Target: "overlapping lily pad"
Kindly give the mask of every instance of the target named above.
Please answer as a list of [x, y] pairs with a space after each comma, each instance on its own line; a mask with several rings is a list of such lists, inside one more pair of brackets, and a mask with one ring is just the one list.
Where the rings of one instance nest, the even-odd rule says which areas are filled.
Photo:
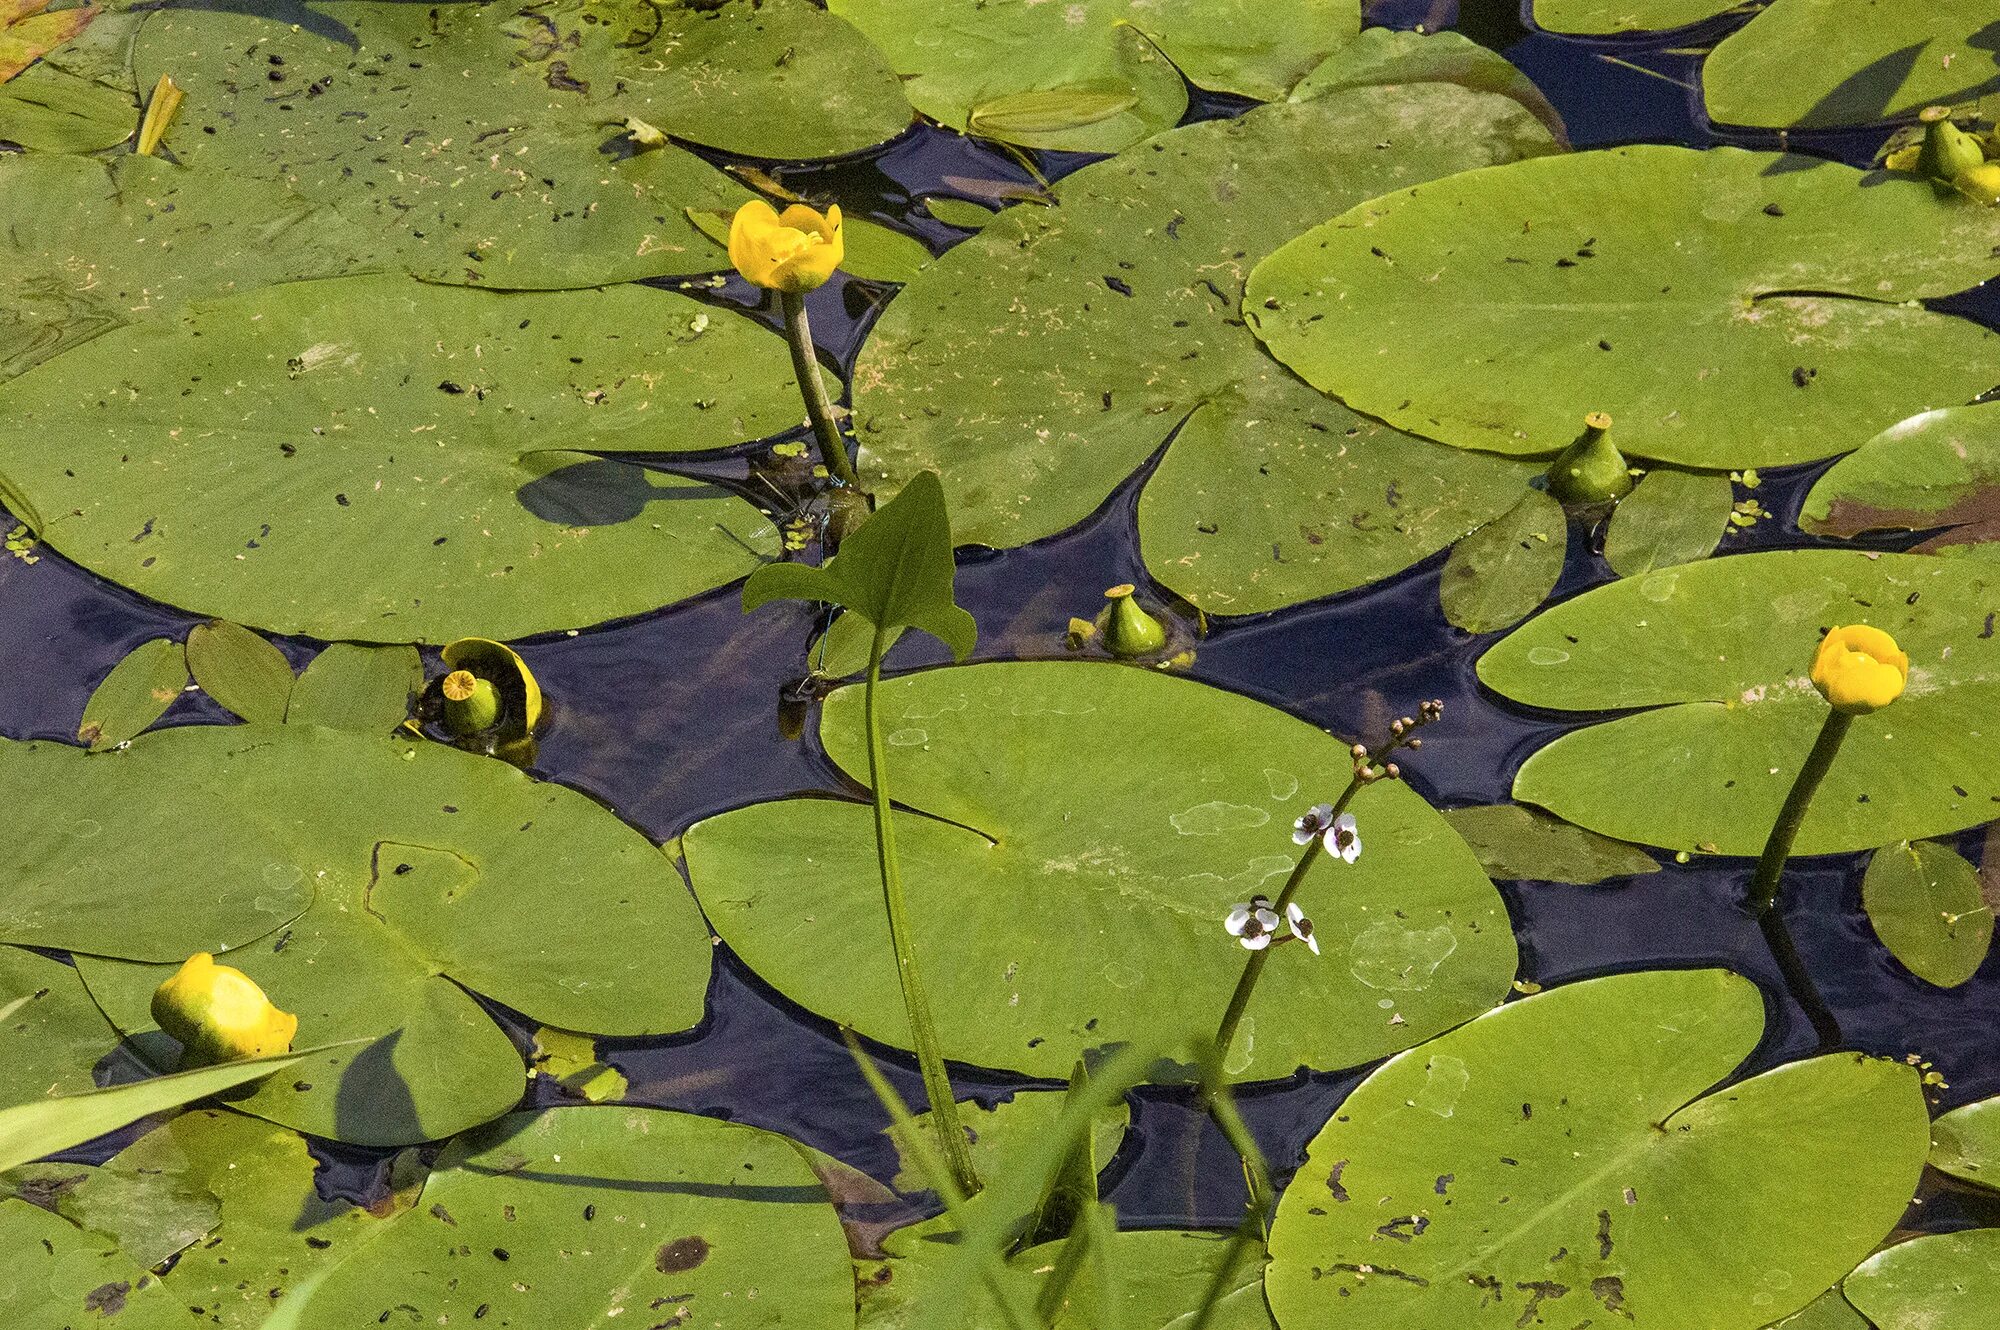
[[1628, 577], [1709, 557], [1728, 528], [1733, 506], [1733, 488], [1726, 476], [1662, 469], [1650, 471], [1633, 491], [1618, 504], [1605, 538], [1605, 559], [1620, 576]]
[[1805, 531], [1844, 538], [1882, 530], [1934, 531], [1913, 549], [1918, 553], [1975, 554], [1985, 558], [2000, 557], [2000, 548], [1990, 543], [2000, 538], [2000, 403], [1928, 411], [1894, 424], [1838, 462], [1818, 480], [1807, 495], [1798, 521]]
[[[931, 998], [945, 1055], [967, 1063], [1063, 1078], [1086, 1051], [1147, 1038], [1170, 1044], [1213, 1031], [1247, 955], [1221, 926], [1230, 905], [1279, 886], [1295, 860], [1290, 819], [1345, 784], [1352, 761], [1343, 743], [1267, 706], [1188, 680], [1125, 666], [1064, 662], [987, 664], [908, 675], [884, 686], [891, 789], [914, 812], [898, 815], [897, 835], [916, 946], [937, 982]], [[1492, 1005], [1511, 982], [1517, 954], [1501, 901], [1464, 842], [1407, 786], [1386, 781], [1363, 789], [1354, 804], [1366, 850], [1353, 866], [1329, 859], [1312, 870], [1301, 894], [1324, 955], [1284, 943], [1271, 959], [1226, 1069], [1242, 1081], [1355, 1064], [1417, 1042]], [[908, 1045], [882, 903], [868, 806], [814, 797], [762, 804], [697, 823], [683, 840], [691, 879], [713, 926], [750, 966], [793, 1000], [889, 1045]], [[820, 732], [829, 754], [847, 773], [865, 772], [861, 688], [846, 687], [826, 702]]]
[[1033, 147], [1113, 152], [1178, 123], [1188, 104], [1182, 74], [1197, 85], [1272, 101], [1359, 31], [1359, 5], [1353, 0], [1082, 0], [1064, 4], [988, 4], [983, 0], [831, 0], [830, 9], [862, 29], [907, 80], [906, 93], [918, 110], [950, 128]]
[[1755, 985], [1723, 970], [1634, 973], [1568, 985], [1502, 1008], [1386, 1064], [1350, 1095], [1318, 1137], [1278, 1206], [1266, 1290], [1281, 1325], [1405, 1330], [1625, 1323], [1699, 1325], [1709, 1330], [1750, 1330], [1803, 1307], [1874, 1247], [1900, 1218], [1921, 1170], [1929, 1126], [1915, 1069], [1846, 1052], [1791, 1064], [1710, 1093], [1759, 1043], [1765, 1004]]
[[783, 342], [748, 320], [668, 292], [629, 286], [586, 292], [500, 294], [433, 285], [387, 275], [280, 285], [193, 307], [180, 318], [115, 330], [0, 388], [0, 473], [43, 514], [55, 549], [107, 578], [183, 608], [278, 632], [389, 642], [523, 636], [644, 611], [734, 580], [776, 552], [777, 540], [753, 506], [722, 489], [572, 452], [686, 451], [727, 445], [789, 427], [800, 409]]
[[1009, 208], [914, 279], [875, 327], [854, 371], [855, 408], [866, 478], [891, 493], [922, 469], [941, 473], [960, 542], [1012, 547], [1077, 523], [1172, 436], [1173, 442], [1140, 498], [1142, 550], [1154, 575], [1213, 614], [1263, 611], [1362, 585], [1430, 555], [1514, 504], [1529, 471], [1500, 459], [1453, 455], [1357, 416], [1311, 391], [1263, 354], [1243, 327], [1238, 304], [1250, 265], [1294, 234], [1365, 197], [1461, 170], [1553, 150], [1547, 131], [1516, 102], [1443, 84], [1358, 88], [1177, 130], [1062, 181], [1057, 208]]
[[1714, 470], [1803, 461], [1842, 451], [1913, 411], [1968, 401], [1993, 386], [2000, 335], [1910, 302], [1952, 294], [2000, 272], [2000, 212], [1939, 195], [1928, 182], [1775, 153], [1641, 146], [1511, 163], [1389, 193], [1303, 234], [1257, 265], [1245, 297], [1246, 315], [1272, 352], [1313, 384], [1396, 427], [1461, 447], [1510, 454], [1550, 453], [1570, 441], [1587, 412], [1609, 411], [1626, 455]]
[[1881, 1327], [1974, 1327], [1989, 1319], [2000, 1298], [2000, 1228], [1984, 1228], [1922, 1237], [1896, 1245], [1870, 1258], [1844, 1280], [1841, 1289], [1850, 1302]]
[[[309, 725], [182, 727], [145, 736], [121, 754], [97, 756], [46, 742], [0, 748], [0, 787], [22, 821], [4, 860], [10, 886], [0, 915], [0, 937], [76, 950], [86, 984], [115, 1024], [164, 1061], [174, 1045], [152, 1032], [151, 991], [190, 952], [219, 950], [300, 1020], [299, 1046], [366, 1038], [264, 1082], [238, 1106], [302, 1130], [365, 1143], [392, 1144], [441, 1137], [502, 1113], [517, 1101], [526, 1077], [519, 1054], [467, 991], [472, 990], [562, 1028], [629, 1035], [685, 1030], [700, 1017], [710, 962], [706, 932], [680, 883], [654, 847], [579, 794], [437, 744], [411, 744]], [[559, 913], [547, 893], [562, 883]]]
[[1989, 0], [1925, 0], [1924, 4], [1856, 3], [1852, 0], [1777, 0], [1719, 44], [1702, 65], [1702, 84], [1708, 115], [1718, 122], [1768, 128], [1817, 128], [1870, 123], [1910, 115], [1930, 104], [1963, 102], [2000, 89], [2000, 26]]
[[142, 87], [169, 73], [188, 91], [167, 146], [202, 181], [237, 175], [284, 179], [304, 197], [339, 208], [399, 263], [436, 280], [513, 287], [572, 287], [723, 266], [723, 255], [687, 221], [684, 208], [728, 210], [748, 195], [700, 157], [670, 144], [636, 152], [619, 145], [627, 118], [730, 151], [814, 158], [859, 150], [901, 132], [911, 116], [894, 77], [857, 33], [805, 0], [721, 0], [717, 4], [662, 7], [639, 0], [569, 0], [515, 12], [473, 5], [428, 6], [331, 0], [320, 24], [303, 25], [218, 10], [172, 9], [152, 15], [141, 30], [132, 61]]
[[1533, 0], [1532, 15], [1537, 26], [1562, 33], [1602, 35], [1635, 30], [1662, 30], [1687, 26], [1735, 8], [1743, 0]]
[[52, 1095], [80, 1093], [95, 1088], [93, 1069], [116, 1045], [119, 1038], [91, 999], [74, 968], [16, 947], [0, 947], [0, 1038], [7, 1078], [0, 1082], [0, 1108], [33, 1101]]
[[1291, 89], [1290, 101], [1306, 101], [1343, 88], [1423, 82], [1453, 83], [1473, 91], [1497, 93], [1521, 103], [1539, 118], [1559, 143], [1568, 147], [1567, 133], [1559, 114], [1533, 82], [1502, 55], [1454, 31], [1411, 31], [1373, 26], [1317, 66]]
[[1934, 1122], [1930, 1162], [1932, 1166], [1955, 1177], [2000, 1192], [2000, 1097], [1965, 1105], [1942, 1116]]
[[2000, 748], [1986, 732], [2000, 695], [2000, 640], [1991, 632], [2000, 607], [2000, 578], [1982, 561], [1828, 550], [1795, 550], [1737, 556], [1664, 569], [1593, 590], [1534, 618], [1482, 656], [1477, 671], [1488, 687], [1527, 705], [1569, 711], [1653, 708], [1566, 734], [1528, 758], [1514, 780], [1513, 795], [1608, 836], [1673, 849], [1756, 855], [1827, 712], [1807, 673], [1823, 628], [1863, 622], [1890, 632], [1910, 655], [1911, 674], [1906, 694], [1888, 709], [1857, 719], [1801, 826], [1796, 854], [1845, 852], [1962, 830], [2000, 815]]

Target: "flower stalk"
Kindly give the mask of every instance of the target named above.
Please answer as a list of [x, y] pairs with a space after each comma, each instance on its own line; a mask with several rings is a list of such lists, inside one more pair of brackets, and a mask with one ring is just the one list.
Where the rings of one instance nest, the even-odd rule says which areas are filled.
[[831, 477], [840, 486], [859, 489], [859, 479], [849, 460], [835, 420], [834, 409], [816, 357], [803, 293], [781, 289], [779, 296], [794, 372], [802, 394], [821, 459]]

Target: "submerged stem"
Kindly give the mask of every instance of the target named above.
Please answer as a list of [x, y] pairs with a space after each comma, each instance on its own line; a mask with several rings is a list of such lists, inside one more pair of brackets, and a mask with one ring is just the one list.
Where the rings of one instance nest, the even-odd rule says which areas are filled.
[[889, 796], [885, 786], [886, 754], [876, 703], [881, 662], [891, 638], [879, 625], [874, 632], [864, 694], [870, 782], [883, 895], [906, 1015], [941, 1152], [960, 1191], [970, 1197], [982, 1188], [957, 1114], [955, 1100], [933, 1023], [907, 921], [907, 909], [899, 868]]
[[794, 372], [804, 400], [823, 464], [838, 484], [859, 489], [858, 478], [847, 456], [845, 446], [835, 422], [833, 408], [813, 346], [804, 297], [801, 293], [781, 291], [779, 295]]

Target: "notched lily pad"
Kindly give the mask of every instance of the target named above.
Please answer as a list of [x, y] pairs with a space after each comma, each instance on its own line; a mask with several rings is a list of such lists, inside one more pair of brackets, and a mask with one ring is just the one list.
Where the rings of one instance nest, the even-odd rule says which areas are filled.
[[1844, 1280], [1841, 1287], [1846, 1299], [1882, 1327], [1976, 1327], [2000, 1301], [2000, 1228], [1981, 1228], [1919, 1237], [1893, 1246], [1871, 1257]]
[[1805, 499], [1799, 520], [1801, 528], [1814, 534], [1849, 537], [1877, 531], [1932, 531], [1912, 552], [2000, 557], [2000, 494], [2000, 403], [1926, 411], [1894, 424], [1839, 461], [1816, 482]]

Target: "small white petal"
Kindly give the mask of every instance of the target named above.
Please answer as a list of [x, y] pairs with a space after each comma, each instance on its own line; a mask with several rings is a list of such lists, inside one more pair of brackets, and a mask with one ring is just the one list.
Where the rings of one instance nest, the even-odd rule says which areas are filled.
[[1259, 925], [1267, 932], [1276, 930], [1280, 923], [1280, 919], [1276, 912], [1268, 909], [1259, 909], [1255, 916]]
[[1317, 829], [1307, 824], [1303, 818], [1295, 824], [1293, 838], [1295, 845], [1304, 846], [1313, 840], [1318, 833]]
[[1241, 935], [1250, 918], [1250, 907], [1246, 904], [1239, 904], [1232, 908], [1225, 919], [1225, 929], [1233, 935]]
[[1309, 930], [1310, 925], [1298, 903], [1294, 902], [1287, 905], [1286, 914], [1288, 920], [1294, 929], [1302, 922], [1306, 923]]
[[1314, 820], [1324, 824], [1332, 817], [1333, 809], [1331, 804], [1324, 803], [1315, 805], [1309, 810], [1309, 814]]
[[1268, 932], [1252, 936], [1244, 936], [1238, 939], [1244, 948], [1255, 951], [1265, 949], [1270, 945], [1272, 938]]
[[1301, 935], [1315, 957], [1320, 954], [1320, 948], [1315, 936], [1309, 932]]

